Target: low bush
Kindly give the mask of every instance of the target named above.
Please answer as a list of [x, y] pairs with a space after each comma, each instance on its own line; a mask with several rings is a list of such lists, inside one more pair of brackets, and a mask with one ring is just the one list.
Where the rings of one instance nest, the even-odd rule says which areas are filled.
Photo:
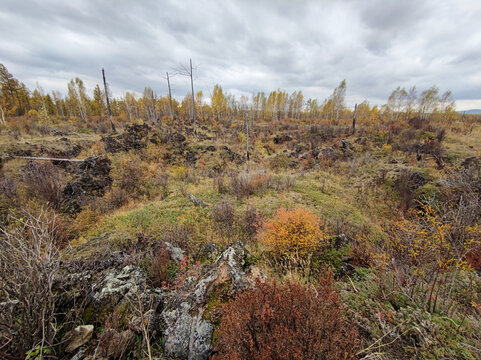
[[224, 181], [224, 176], [220, 175], [218, 176], [214, 176], [213, 179], [213, 186], [215, 190], [216, 191], [220, 194], [226, 194], [228, 191], [228, 189]]
[[[235, 195], [237, 200], [241, 201], [243, 198], [255, 195], [262, 197], [268, 190], [283, 191], [289, 191], [295, 184], [295, 179], [291, 176], [273, 176], [268, 172], [264, 172], [247, 173], [232, 173], [230, 176], [230, 188], [227, 189], [234, 195]], [[215, 181], [213, 186], [217, 187], [218, 192], [225, 189], [222, 183], [218, 184]]]
[[420, 172], [405, 169], [400, 172], [398, 177], [394, 183], [394, 187], [399, 197], [400, 202], [399, 206], [402, 211], [406, 213], [410, 209], [416, 204], [415, 197], [415, 191], [422, 186], [426, 184], [426, 180]]
[[163, 233], [162, 240], [166, 241], [176, 246], [181, 248], [190, 254], [194, 254], [198, 249], [199, 245], [197, 239], [197, 227], [191, 224], [171, 224], [164, 227]]
[[111, 175], [113, 182], [112, 186], [120, 188], [132, 196], [139, 196], [144, 192], [143, 185], [141, 181], [142, 177], [146, 170], [146, 166], [138, 155], [133, 153], [129, 153], [113, 161], [113, 165]]
[[28, 192], [39, 199], [44, 201], [57, 210], [60, 209], [62, 201], [62, 190], [64, 186], [64, 176], [60, 173], [59, 169], [49, 162], [29, 162], [24, 171], [24, 182], [27, 186]]
[[23, 357], [29, 351], [35, 348], [38, 352], [39, 359], [43, 359], [46, 352], [53, 343], [58, 327], [55, 321], [55, 297], [52, 290], [59, 270], [61, 255], [57, 246], [58, 238], [56, 226], [57, 222], [55, 216], [51, 216], [47, 211], [42, 210], [40, 214], [36, 216], [28, 213], [21, 219], [16, 219], [16, 226], [11, 229], [0, 228], [0, 347], [2, 354], [13, 355]]
[[263, 223], [262, 219], [262, 215], [259, 213], [255, 207], [250, 207], [243, 213], [239, 220], [240, 227], [249, 240], [252, 240], [257, 234], [261, 228]]
[[103, 197], [98, 199], [92, 204], [92, 208], [102, 213], [106, 213], [118, 208], [126, 204], [129, 200], [129, 196], [127, 192], [123, 189], [117, 186], [113, 186], [110, 190], [107, 191]]
[[75, 219], [71, 224], [69, 228], [69, 234], [71, 238], [77, 237], [87, 230], [98, 221], [99, 215], [98, 211], [93, 210], [90, 206], [86, 206], [80, 213], [78, 213]]
[[154, 177], [152, 181], [152, 185], [159, 189], [160, 189], [160, 196], [162, 200], [164, 200], [168, 197], [169, 193], [169, 186], [168, 188], [169, 180], [169, 175], [165, 173], [160, 173], [162, 174], [158, 174]]
[[450, 241], [449, 233], [452, 225], [444, 222], [437, 212], [428, 205], [422, 205], [422, 208], [415, 217], [408, 219], [403, 218], [393, 223], [388, 241], [384, 244], [386, 265], [393, 273], [392, 291], [401, 293], [419, 306], [431, 312], [440, 311], [446, 311], [458, 300], [452, 290], [453, 284], [461, 272], [469, 276], [473, 269], [470, 263], [466, 262], [468, 255], [476, 251], [475, 249], [481, 245], [481, 228], [475, 227], [465, 229], [470, 235], [463, 244], [457, 244]]
[[214, 224], [216, 228], [222, 237], [231, 237], [233, 233], [234, 229], [235, 215], [235, 209], [233, 205], [228, 199], [223, 199], [217, 203], [213, 206], [211, 216]]
[[274, 254], [285, 255], [297, 254], [302, 255], [315, 249], [320, 245], [327, 244], [327, 237], [321, 229], [321, 222], [318, 216], [308, 210], [301, 209], [287, 210], [282, 208], [277, 211], [275, 218], [265, 223], [259, 237], [260, 242], [268, 246]]
[[0, 173], [0, 194], [6, 198], [10, 200], [12, 200], [16, 198], [17, 194], [17, 184], [11, 177], [4, 175]]
[[341, 302], [333, 286], [332, 273], [327, 273], [321, 280], [318, 287], [305, 287], [295, 283], [279, 284], [259, 283], [256, 289], [242, 293], [224, 306], [223, 312], [214, 347], [214, 359], [262, 360], [279, 359], [353, 359], [360, 344], [356, 330], [343, 319]]
[[230, 177], [230, 190], [236, 197], [240, 201], [244, 198], [255, 194], [259, 195], [263, 195], [269, 186], [270, 176], [267, 174], [262, 173], [248, 174], [244, 174], [232, 173]]
[[8, 221], [8, 217], [9, 213], [13, 211], [18, 205], [17, 190], [17, 185], [11, 178], [0, 173], [0, 226], [5, 226]]
[[269, 168], [276, 171], [288, 169], [292, 160], [291, 158], [284, 154], [276, 154], [276, 155], [269, 159]]
[[170, 253], [167, 247], [163, 246], [162, 248], [154, 253], [151, 259], [151, 263], [148, 269], [148, 273], [151, 285], [156, 288], [162, 287], [166, 287], [170, 284], [174, 277], [177, 267], [175, 263], [171, 259]]

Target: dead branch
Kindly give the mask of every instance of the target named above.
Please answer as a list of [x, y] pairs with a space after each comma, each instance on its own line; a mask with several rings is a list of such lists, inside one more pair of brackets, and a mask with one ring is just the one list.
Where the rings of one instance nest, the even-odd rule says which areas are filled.
[[55, 215], [42, 208], [39, 215], [34, 215], [28, 212], [24, 218], [14, 218], [18, 226], [12, 229], [0, 228], [0, 277], [2, 285], [0, 292], [0, 301], [6, 304], [7, 309], [3, 309], [0, 313], [0, 340], [15, 336], [15, 344], [3, 344], [7, 349], [16, 354], [24, 354], [36, 346], [40, 346], [40, 356], [43, 357], [43, 352], [52, 342], [58, 329], [53, 326], [55, 322], [55, 298], [52, 290], [55, 277], [59, 271], [61, 255], [56, 243], [56, 222]]
[[198, 199], [192, 194], [188, 194], [188, 196], [191, 202], [196, 206], [207, 207], [208, 205], [204, 202], [203, 201]]

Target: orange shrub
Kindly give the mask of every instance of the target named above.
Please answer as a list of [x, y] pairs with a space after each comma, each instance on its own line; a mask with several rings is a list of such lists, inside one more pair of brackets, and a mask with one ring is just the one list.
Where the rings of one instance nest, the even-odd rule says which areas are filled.
[[341, 301], [333, 287], [332, 273], [328, 273], [321, 280], [318, 288], [305, 287], [295, 283], [287, 283], [286, 285], [263, 283], [258, 284], [256, 289], [242, 293], [223, 307], [221, 321], [214, 346], [214, 359], [259, 360], [316, 359], [320, 360], [335, 359], [356, 359], [355, 353], [360, 344], [355, 327], [349, 325], [343, 317]]
[[301, 209], [287, 210], [282, 208], [277, 211], [276, 217], [272, 220], [265, 223], [259, 237], [260, 242], [265, 244], [272, 249], [275, 253], [283, 255], [296, 254], [304, 254], [315, 249], [319, 245], [328, 239], [321, 229], [321, 222], [318, 216], [307, 210]]

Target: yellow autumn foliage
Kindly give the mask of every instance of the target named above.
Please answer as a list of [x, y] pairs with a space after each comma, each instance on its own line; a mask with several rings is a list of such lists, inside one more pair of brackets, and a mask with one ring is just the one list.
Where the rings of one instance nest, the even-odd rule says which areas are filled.
[[287, 255], [296, 253], [301, 255], [314, 250], [319, 245], [327, 241], [327, 237], [321, 229], [322, 224], [318, 216], [312, 212], [307, 210], [301, 209], [287, 210], [282, 208], [277, 211], [275, 218], [265, 223], [259, 237], [260, 242], [268, 246], [274, 252], [281, 255]]

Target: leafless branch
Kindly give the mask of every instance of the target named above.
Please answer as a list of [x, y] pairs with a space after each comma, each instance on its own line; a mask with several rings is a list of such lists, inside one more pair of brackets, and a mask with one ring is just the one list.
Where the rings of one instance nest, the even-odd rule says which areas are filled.
[[60, 266], [60, 253], [56, 243], [56, 218], [47, 209], [42, 208], [37, 216], [26, 211], [24, 218], [12, 218], [17, 225], [12, 229], [0, 228], [0, 338], [6, 340], [13, 337], [15, 341], [11, 344], [3, 344], [12, 354], [23, 354], [39, 345], [41, 355], [46, 347], [52, 343], [57, 329], [54, 326], [54, 298], [52, 290], [55, 275], [57, 274]]

